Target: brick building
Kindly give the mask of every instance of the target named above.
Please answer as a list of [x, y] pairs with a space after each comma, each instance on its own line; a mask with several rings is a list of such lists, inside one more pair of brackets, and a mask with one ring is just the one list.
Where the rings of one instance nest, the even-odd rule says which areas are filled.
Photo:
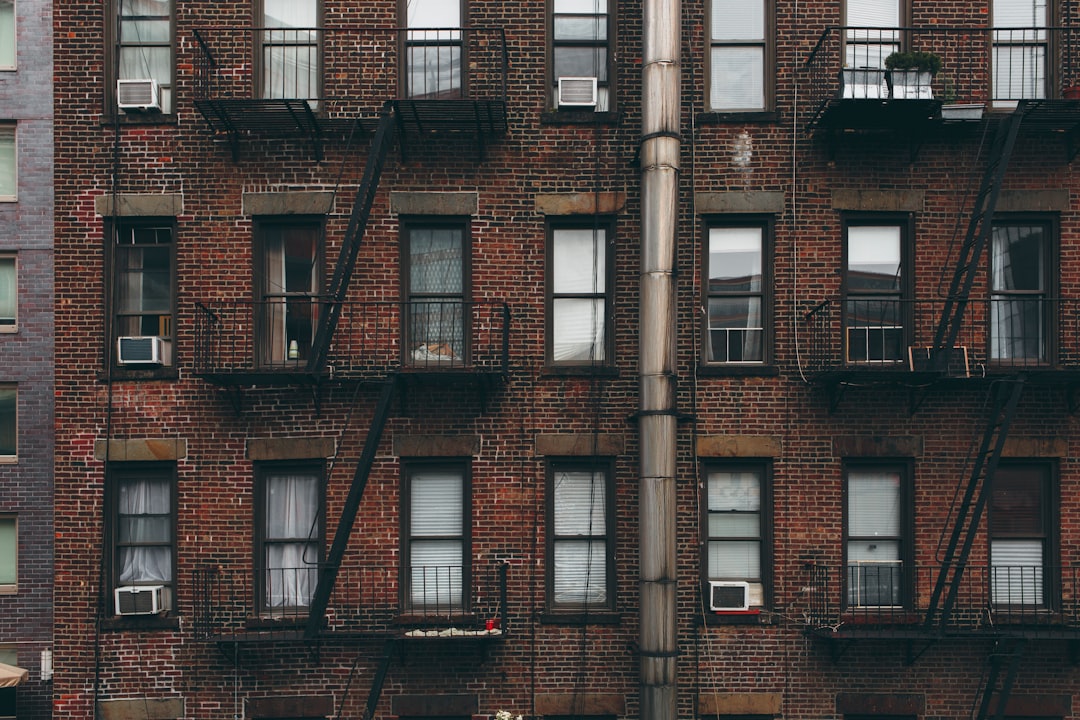
[[[1072, 718], [1080, 624], [1075, 551], [1080, 543], [1076, 411], [1080, 363], [1075, 155], [1080, 103], [1072, 98], [1075, 5], [881, 0], [645, 3], [607, 0], [236, 3], [75, 1], [55, 7], [57, 313], [56, 602], [54, 715], [75, 718], [493, 717], [500, 710], [527, 717]], [[907, 77], [893, 52], [930, 67]]]
[[0, 133], [0, 489], [0, 664], [0, 717], [51, 718], [52, 587], [53, 399], [53, 201], [52, 168], [53, 144], [52, 109], [52, 30], [51, 3], [36, 0], [0, 3]]

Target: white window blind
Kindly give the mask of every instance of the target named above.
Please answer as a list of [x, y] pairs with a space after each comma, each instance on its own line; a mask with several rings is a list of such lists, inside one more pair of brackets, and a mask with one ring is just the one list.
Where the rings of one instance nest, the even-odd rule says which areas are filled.
[[464, 508], [463, 503], [464, 481], [462, 474], [447, 471], [425, 470], [415, 472], [410, 479], [410, 592], [409, 597], [414, 606], [429, 608], [459, 608], [463, 601], [463, 588]]
[[10, 329], [17, 323], [17, 265], [15, 256], [0, 256], [0, 329], [6, 328]]
[[605, 334], [607, 307], [606, 231], [602, 228], [558, 229], [553, 230], [552, 289], [552, 355], [555, 362], [575, 363], [580, 362], [598, 362], [605, 360]]
[[589, 471], [570, 471], [556, 470], [554, 480], [553, 554], [554, 558], [554, 576], [553, 599], [557, 605], [589, 605], [606, 603], [608, 599], [607, 580], [606, 473]]

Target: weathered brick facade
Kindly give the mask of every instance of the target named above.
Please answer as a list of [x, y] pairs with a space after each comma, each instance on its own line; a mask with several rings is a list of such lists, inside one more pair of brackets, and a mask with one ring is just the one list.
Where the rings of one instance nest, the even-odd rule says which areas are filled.
[[[323, 288], [330, 283], [364, 169], [378, 107], [393, 96], [396, 62], [365, 32], [398, 24], [394, 2], [324, 2], [325, 88], [358, 100], [366, 124], [317, 137], [267, 138], [268, 126], [231, 137], [198, 110], [202, 39], [216, 54], [215, 79], [251, 90], [253, 50], [227, 30], [252, 24], [248, 4], [182, 3], [176, 15], [175, 113], [113, 113], [104, 5], [76, 0], [56, 6], [56, 554], [54, 715], [76, 718], [361, 717], [386, 647], [390, 660], [374, 717], [606, 716], [639, 717], [639, 542], [639, 491], [640, 189], [642, 6], [618, 2], [612, 112], [553, 112], [550, 101], [545, 3], [469, 2], [467, 26], [505, 31], [508, 53], [506, 132], [411, 135], [406, 123], [382, 173], [347, 295], [350, 304], [401, 301], [403, 227], [442, 216], [467, 217], [469, 300], [507, 304], [510, 316], [506, 374], [442, 372], [402, 380], [377, 447], [318, 643], [304, 642], [303, 625], [260, 610], [256, 554], [259, 469], [283, 462], [326, 461], [324, 552], [330, 552], [379, 402], [380, 383], [348, 375], [378, 343], [399, 340], [345, 312], [334, 342], [352, 349], [319, 384], [298, 382], [295, 368], [207, 371], [228, 344], [206, 345], [209, 328], [253, 351], [251, 326], [232, 325], [221, 308], [259, 298], [256, 235], [272, 218], [315, 218], [324, 224]], [[987, 135], [1004, 117], [963, 127], [911, 123], [871, 133], [809, 125], [823, 99], [807, 65], [818, 38], [843, 20], [839, 3], [775, 2], [774, 98], [764, 112], [721, 114], [708, 106], [708, 8], [700, 0], [682, 5], [682, 148], [676, 246], [677, 454], [678, 714], [808, 718], [879, 715], [953, 719], [973, 713], [1006, 629], [1031, 636], [1006, 706], [1009, 716], [1075, 717], [1077, 617], [1073, 567], [1080, 539], [1080, 439], [1074, 429], [1075, 304], [1080, 284], [1074, 175], [1067, 144], [1047, 133], [1021, 133], [997, 210], [1051, 224], [1057, 256], [1052, 293], [1062, 299], [1052, 364], [1033, 367], [1003, 448], [1006, 459], [1046, 462], [1054, 469], [1045, 571], [1056, 578], [1031, 627], [1005, 627], [988, 606], [986, 521], [976, 535], [957, 613], [977, 616], [958, 636], [923, 630], [933, 581], [990, 414], [988, 398], [1012, 372], [987, 362], [985, 319], [968, 379], [909, 371], [907, 361], [828, 365], [840, 345], [845, 221], [887, 218], [910, 229], [905, 345], [930, 345], [935, 312], [950, 279], [986, 159]], [[464, 628], [465, 636], [418, 639], [397, 600], [406, 470], [431, 458], [463, 459], [468, 467], [472, 618], [439, 619], [434, 629]], [[615, 475], [615, 609], [562, 615], [548, 607], [548, 464], [592, 455], [611, 460]], [[174, 365], [150, 370], [111, 367], [109, 216], [175, 220]], [[703, 602], [704, 466], [729, 460], [761, 461], [770, 469], [765, 605], [750, 614], [715, 614]], [[612, 365], [553, 369], [546, 364], [548, 222], [613, 220]], [[852, 462], [884, 460], [910, 468], [908, 588], [899, 609], [840, 612], [847, 542], [845, 473]], [[153, 617], [114, 617], [110, 482], [133, 466], [175, 469], [175, 594], [170, 612]], [[751, 217], [771, 220], [766, 363], [705, 363], [703, 277], [709, 224]], [[911, 24], [986, 27], [987, 4], [912, 4]], [[391, 620], [363, 615], [380, 582], [391, 586]], [[476, 362], [497, 315], [477, 315], [470, 330]], [[971, 317], [985, 311], [987, 274], [975, 278]], [[467, 63], [478, 87], [491, 59], [478, 49]], [[506, 612], [502, 635], [478, 630], [488, 613]], [[377, 372], [397, 371], [402, 351], [397, 351]], [[207, 327], [202, 306], [219, 309]], [[1067, 119], [1080, 107], [1058, 103]], [[506, 569], [505, 605], [497, 578]]]

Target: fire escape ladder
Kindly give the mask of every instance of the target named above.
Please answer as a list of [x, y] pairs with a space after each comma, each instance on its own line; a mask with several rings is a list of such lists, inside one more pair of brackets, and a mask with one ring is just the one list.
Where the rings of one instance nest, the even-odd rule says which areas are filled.
[[336, 329], [354, 270], [359, 249], [366, 229], [384, 165], [396, 135], [396, 126], [393, 114], [393, 103], [387, 102], [381, 110], [379, 122], [375, 132], [361, 182], [356, 195], [338, 259], [327, 295], [328, 301], [320, 317], [314, 337], [308, 367], [309, 372], [317, 378], [326, 368], [331, 343]]
[[318, 582], [312, 597], [309, 616], [305, 631], [305, 638], [315, 639], [321, 631], [329, 601], [350, 536], [382, 435], [387, 422], [398, 382], [396, 372], [384, 381], [379, 400], [367, 434], [364, 447], [356, 467], [351, 485], [327, 560], [320, 569]]
[[981, 258], [992, 231], [992, 218], [1026, 107], [1022, 101], [1009, 116], [998, 125], [989, 151], [987, 163], [954, 271], [939, 323], [935, 333], [932, 347], [931, 370], [947, 372], [951, 353], [960, 331], [964, 314]]
[[[962, 500], [956, 512], [956, 517], [927, 610], [925, 628], [932, 632], [935, 622], [942, 633], [946, 628], [957, 598], [966, 564], [990, 493], [990, 488], [1025, 381], [1022, 375], [1015, 378], [999, 381], [991, 391], [994, 396], [992, 414], [986, 427], [979, 450], [972, 463], [972, 468]], [[947, 585], [947, 592], [943, 601], [942, 599]]]
[[361, 720], [371, 720], [374, 716], [376, 708], [382, 692], [383, 686], [393, 658], [396, 645], [394, 641], [387, 641], [384, 645], [383, 653], [380, 659], [367, 700], [364, 713]]
[[1010, 694], [1022, 660], [1026, 643], [1025, 639], [1005, 637], [997, 640], [990, 654], [990, 669], [982, 695], [976, 720], [986, 720], [991, 717], [995, 720], [1002, 720]]

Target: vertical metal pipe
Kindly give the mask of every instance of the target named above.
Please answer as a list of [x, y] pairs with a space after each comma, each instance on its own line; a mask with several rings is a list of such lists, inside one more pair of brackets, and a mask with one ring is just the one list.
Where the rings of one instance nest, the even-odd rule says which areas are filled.
[[674, 382], [675, 360], [675, 298], [673, 274], [680, 154], [680, 0], [643, 0], [643, 30], [641, 176], [642, 200], [639, 360], [639, 393], [640, 473], [639, 489], [640, 643], [641, 720], [676, 720], [676, 559], [675, 504], [676, 411]]

